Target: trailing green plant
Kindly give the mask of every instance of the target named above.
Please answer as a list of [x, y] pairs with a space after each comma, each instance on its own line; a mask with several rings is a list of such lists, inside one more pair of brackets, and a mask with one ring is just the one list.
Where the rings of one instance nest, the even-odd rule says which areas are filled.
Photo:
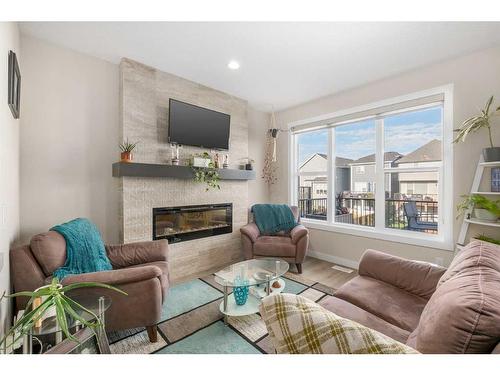
[[498, 245], [500, 245], [500, 240], [497, 240], [490, 237], [484, 236], [486, 235], [480, 234], [482, 235], [475, 236], [474, 238], [482, 241], [492, 243]]
[[467, 136], [471, 133], [473, 133], [483, 128], [487, 129], [489, 137], [489, 141], [492, 148], [494, 147], [491, 131], [491, 124], [490, 122], [492, 117], [500, 113], [500, 106], [495, 109], [490, 111], [490, 109], [494, 99], [494, 96], [491, 96], [488, 100], [485, 106], [481, 111], [480, 115], [471, 117], [463, 122], [459, 129], [454, 130], [458, 133], [456, 137], [453, 142], [456, 143], [461, 142], [459, 141], [465, 142]]
[[500, 200], [493, 201], [482, 195], [476, 194], [470, 195], [463, 195], [463, 201], [457, 205], [458, 214], [457, 218], [463, 214], [467, 210], [471, 208], [485, 209], [500, 218]]
[[196, 156], [211, 160], [210, 161], [207, 167], [196, 167], [192, 164], [191, 160], [189, 164], [193, 172], [194, 176], [194, 181], [200, 183], [206, 183], [207, 185], [205, 191], [209, 191], [211, 188], [220, 190], [220, 184], [219, 186], [220, 176], [218, 170], [215, 166], [213, 161], [208, 153], [204, 152], [203, 154], [197, 154]]
[[[103, 325], [100, 318], [93, 312], [66, 295], [69, 291], [81, 288], [93, 287], [110, 289], [125, 295], [128, 295], [124, 291], [106, 284], [95, 282], [84, 282], [76, 283], [65, 286], [60, 285], [58, 278], [53, 278], [51, 284], [42, 287], [33, 292], [26, 291], [16, 293], [9, 295], [3, 294], [0, 301], [4, 298], [29, 297], [23, 314], [10, 329], [0, 341], [0, 348], [9, 336], [13, 335], [13, 341], [7, 346], [9, 347], [15, 344], [24, 335], [28, 334], [35, 324], [49, 308], [54, 307], [55, 309], [57, 322], [65, 336], [74, 341], [79, 342], [70, 331], [70, 324], [68, 321], [68, 317], [95, 331]], [[33, 308], [33, 301], [38, 297], [42, 298], [42, 303]], [[80, 311], [89, 315], [91, 319], [86, 319], [76, 311]]]
[[126, 141], [120, 144], [119, 147], [122, 153], [123, 152], [132, 152], [135, 148], [139, 142], [131, 143], [129, 141], [127, 137]]

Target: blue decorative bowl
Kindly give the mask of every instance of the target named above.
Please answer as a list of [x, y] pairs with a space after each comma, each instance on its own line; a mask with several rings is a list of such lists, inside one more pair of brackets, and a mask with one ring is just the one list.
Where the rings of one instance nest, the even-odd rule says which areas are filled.
[[233, 294], [237, 305], [243, 305], [247, 302], [248, 298], [249, 292], [248, 280], [241, 280], [240, 278], [236, 278], [235, 280], [235, 284], [239, 286], [237, 286], [233, 287]]

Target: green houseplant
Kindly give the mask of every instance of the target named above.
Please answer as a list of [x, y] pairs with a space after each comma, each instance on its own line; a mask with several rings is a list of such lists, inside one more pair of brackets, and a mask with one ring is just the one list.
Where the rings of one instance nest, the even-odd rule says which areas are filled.
[[203, 152], [205, 153], [194, 155], [196, 156], [205, 159], [209, 160], [206, 167], [198, 167], [193, 165], [193, 161], [190, 159], [190, 166], [193, 172], [194, 176], [194, 181], [200, 183], [206, 183], [207, 186], [205, 190], [208, 191], [212, 188], [215, 189], [220, 189], [219, 180], [220, 182], [220, 176], [218, 170], [215, 166], [210, 156], [207, 152]]
[[489, 199], [482, 195], [476, 194], [468, 195], [461, 196], [465, 199], [457, 206], [459, 215], [463, 214], [467, 210], [473, 208], [474, 212], [474, 216], [478, 219], [488, 221], [496, 221], [500, 216], [500, 200], [494, 201]]
[[[66, 295], [65, 293], [76, 289], [94, 287], [110, 289], [125, 295], [127, 294], [119, 289], [106, 284], [94, 282], [83, 282], [62, 286], [57, 278], [53, 278], [51, 284], [42, 287], [32, 292], [27, 291], [15, 293], [10, 295], [3, 294], [0, 301], [5, 297], [9, 298], [22, 297], [30, 297], [23, 314], [10, 329], [0, 341], [0, 348], [7, 341], [8, 336], [15, 335], [8, 347], [12, 346], [32, 329], [38, 321], [48, 309], [55, 308], [56, 320], [65, 336], [72, 340], [77, 341], [70, 331], [70, 325], [68, 322], [68, 317], [80, 322], [84, 326], [91, 328], [95, 331], [102, 326], [102, 323], [97, 315]], [[82, 311], [92, 316], [89, 321], [76, 311]], [[34, 308], [33, 304], [36, 298], [41, 298], [42, 302]]]
[[467, 136], [485, 127], [488, 131], [490, 147], [483, 149], [483, 157], [486, 162], [500, 161], [500, 147], [494, 147], [491, 129], [491, 121], [495, 115], [496, 116], [500, 114], [500, 107], [493, 109], [491, 108], [494, 98], [495, 97], [491, 96], [479, 115], [471, 117], [463, 122], [459, 129], [454, 130], [458, 133], [453, 143], [465, 142]]
[[500, 245], [500, 240], [497, 240], [493, 238], [486, 236], [483, 234], [479, 235], [474, 237], [474, 238], [481, 241], [492, 243], [498, 245]]
[[132, 152], [135, 148], [139, 142], [132, 143], [130, 143], [127, 137], [127, 140], [119, 145], [119, 147], [121, 151], [121, 161], [124, 162], [132, 162]]

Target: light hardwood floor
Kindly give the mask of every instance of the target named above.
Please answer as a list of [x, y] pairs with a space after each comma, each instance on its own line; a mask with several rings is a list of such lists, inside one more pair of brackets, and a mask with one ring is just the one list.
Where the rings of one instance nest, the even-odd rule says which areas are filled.
[[354, 270], [350, 273], [337, 270], [332, 268], [335, 264], [315, 258], [307, 257], [302, 267], [303, 269], [302, 277], [318, 282], [333, 288], [337, 289], [345, 283], [359, 274]]
[[[312, 281], [321, 283], [332, 288], [337, 289], [345, 283], [357, 275], [357, 271], [355, 270], [350, 273], [340, 271], [332, 268], [335, 264], [315, 258], [307, 257], [303, 265], [303, 272], [301, 276]], [[195, 274], [191, 274], [185, 277], [175, 279], [171, 281], [173, 285], [197, 278], [205, 277], [218, 271], [225, 266], [221, 266], [219, 267]], [[290, 272], [295, 273], [297, 272], [295, 265], [290, 265]]]

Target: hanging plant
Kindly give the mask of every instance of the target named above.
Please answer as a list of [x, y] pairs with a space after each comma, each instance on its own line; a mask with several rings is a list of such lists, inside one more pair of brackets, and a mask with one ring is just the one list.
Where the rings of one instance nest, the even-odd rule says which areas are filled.
[[264, 163], [263, 172], [262, 178], [270, 185], [277, 183], [277, 138], [279, 130], [276, 126], [276, 122], [274, 112], [273, 112], [271, 116], [271, 128], [267, 131], [266, 146]]
[[211, 188], [220, 190], [220, 184], [219, 186], [220, 177], [219, 173], [212, 160], [210, 156], [206, 151], [202, 154], [197, 154], [196, 156], [210, 160], [207, 167], [195, 167], [191, 159], [189, 165], [194, 175], [194, 181], [198, 183], [206, 183], [207, 187], [206, 187], [205, 191], [209, 191]]

